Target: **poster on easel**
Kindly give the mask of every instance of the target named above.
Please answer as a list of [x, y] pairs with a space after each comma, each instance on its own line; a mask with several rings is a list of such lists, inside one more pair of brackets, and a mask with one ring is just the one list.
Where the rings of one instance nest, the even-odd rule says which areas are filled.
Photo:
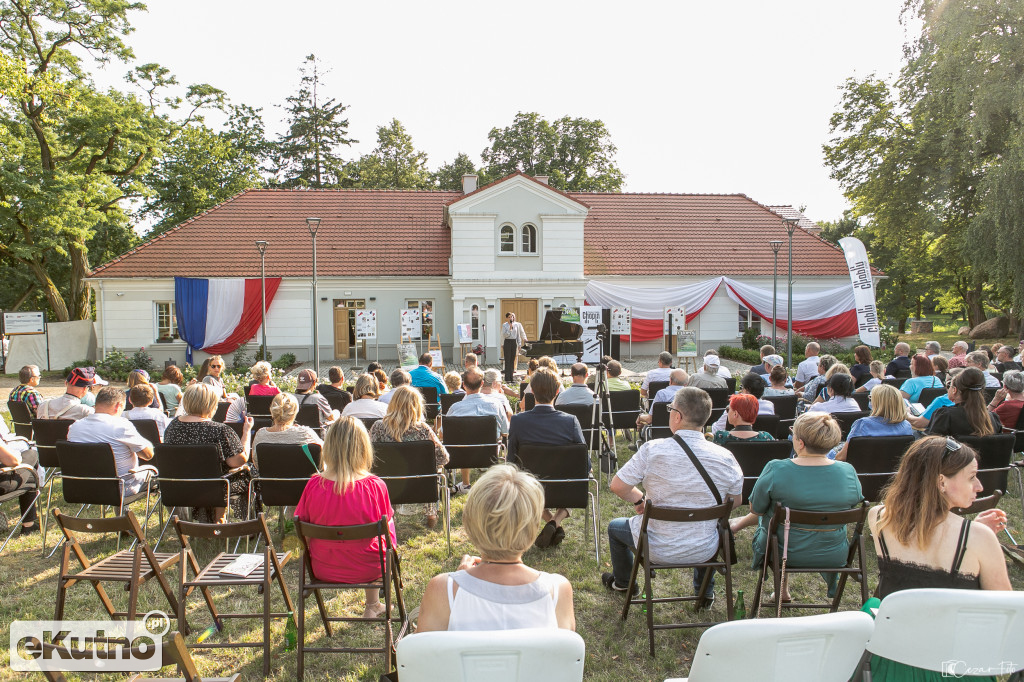
[[402, 368], [418, 366], [418, 352], [414, 343], [401, 343], [397, 345], [399, 365]]
[[460, 344], [469, 344], [473, 342], [471, 324], [469, 323], [459, 323], [457, 326], [458, 339]]
[[422, 336], [422, 322], [421, 311], [418, 309], [406, 309], [401, 311], [401, 324], [400, 329], [402, 337], [408, 337], [411, 339], [420, 339]]
[[611, 333], [618, 335], [627, 335], [631, 334], [631, 307], [627, 306], [623, 307], [613, 307], [611, 310]]
[[356, 310], [355, 326], [356, 340], [374, 339], [377, 337], [376, 309]]
[[676, 355], [680, 358], [696, 358], [698, 354], [698, 342], [695, 330], [678, 329], [676, 333]]

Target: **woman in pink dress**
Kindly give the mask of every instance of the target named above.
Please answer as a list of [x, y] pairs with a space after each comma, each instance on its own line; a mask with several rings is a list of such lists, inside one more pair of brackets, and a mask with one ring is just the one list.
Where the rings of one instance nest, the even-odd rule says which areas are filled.
[[[378, 521], [383, 517], [387, 517], [392, 545], [396, 543], [393, 513], [386, 486], [380, 478], [370, 473], [373, 462], [373, 449], [366, 430], [359, 418], [340, 417], [328, 430], [321, 453], [321, 473], [313, 476], [307, 484], [295, 511], [295, 517], [305, 522], [321, 525], [359, 525]], [[309, 546], [313, 571], [318, 580], [342, 583], [356, 583], [373, 581], [382, 578], [378, 550], [380, 539], [376, 537], [371, 539], [342, 541], [310, 539]], [[365, 618], [376, 618], [383, 614], [385, 606], [380, 602], [378, 588], [366, 589]]]

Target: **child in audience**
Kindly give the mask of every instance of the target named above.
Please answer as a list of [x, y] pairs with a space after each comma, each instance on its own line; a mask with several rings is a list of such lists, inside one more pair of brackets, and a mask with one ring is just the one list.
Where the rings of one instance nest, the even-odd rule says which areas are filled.
[[872, 378], [856, 389], [855, 392], [869, 392], [876, 386], [882, 384], [882, 379], [887, 378], [884, 373], [884, 364], [878, 360], [874, 360], [869, 365]]

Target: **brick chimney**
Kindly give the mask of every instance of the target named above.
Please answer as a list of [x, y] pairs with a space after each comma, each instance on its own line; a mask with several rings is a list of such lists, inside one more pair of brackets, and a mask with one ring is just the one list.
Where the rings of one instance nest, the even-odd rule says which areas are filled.
[[477, 189], [478, 176], [475, 174], [466, 174], [462, 176], [462, 185], [464, 194], [469, 194]]

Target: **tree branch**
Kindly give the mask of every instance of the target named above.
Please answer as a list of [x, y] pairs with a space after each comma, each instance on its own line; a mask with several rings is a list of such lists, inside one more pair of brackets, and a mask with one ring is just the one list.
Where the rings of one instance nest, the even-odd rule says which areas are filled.
[[95, 169], [98, 162], [109, 157], [110, 154], [113, 150], [115, 143], [120, 131], [115, 129], [114, 133], [109, 137], [107, 143], [103, 152], [98, 155], [94, 154], [91, 159], [84, 174], [91, 174]]

